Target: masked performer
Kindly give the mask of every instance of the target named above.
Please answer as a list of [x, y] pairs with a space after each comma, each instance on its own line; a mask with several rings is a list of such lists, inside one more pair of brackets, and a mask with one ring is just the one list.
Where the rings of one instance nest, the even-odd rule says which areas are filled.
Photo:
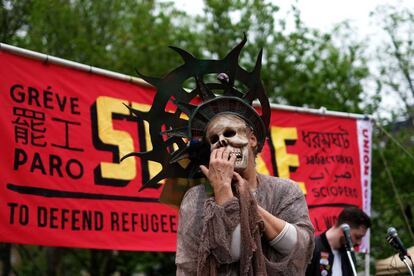
[[[173, 48], [183, 57], [185, 64], [179, 67], [162, 79], [144, 78], [158, 88], [152, 109], [148, 113], [134, 112], [144, 119], [159, 118], [158, 132], [152, 132], [152, 143], [171, 145], [175, 143], [177, 150], [171, 153], [154, 150], [140, 156], [154, 161], [159, 156], [158, 160], [165, 168], [155, 179], [169, 178], [179, 180], [190, 179], [193, 184], [203, 177], [207, 180], [204, 184], [196, 185], [187, 191], [180, 205], [176, 255], [177, 275], [304, 275], [308, 263], [312, 255], [314, 230], [310, 221], [303, 193], [295, 182], [257, 173], [255, 166], [256, 155], [262, 150], [266, 139], [270, 117], [270, 106], [260, 79], [261, 51], [253, 72], [248, 72], [238, 65], [238, 58], [246, 38], [222, 60], [199, 60], [181, 49]], [[176, 111], [162, 118], [164, 108], [153, 107], [158, 104], [164, 107], [167, 100], [171, 100], [177, 107]], [[194, 89], [186, 92], [180, 84], [189, 79], [194, 80]], [[252, 106], [253, 99], [261, 103], [261, 116]], [[151, 180], [145, 187], [154, 187], [157, 183]], [[216, 77], [216, 82], [207, 82], [212, 76]], [[173, 185], [167, 181], [164, 190]], [[188, 120], [182, 119], [182, 113], [186, 113]], [[181, 121], [173, 126], [172, 121]], [[190, 142], [181, 142], [183, 138]]]

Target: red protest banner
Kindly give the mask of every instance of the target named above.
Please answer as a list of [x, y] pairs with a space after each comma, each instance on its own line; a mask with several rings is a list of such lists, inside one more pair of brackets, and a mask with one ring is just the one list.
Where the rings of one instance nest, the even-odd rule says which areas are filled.
[[129, 152], [146, 147], [145, 132], [145, 126], [127, 120], [130, 114], [124, 103], [143, 109], [149, 108], [154, 94], [152, 89], [80, 71], [41, 62], [0, 51], [0, 64], [2, 111], [0, 122], [2, 128], [1, 143], [1, 216], [0, 239], [7, 242], [80, 247], [159, 251], [173, 251], [175, 247], [175, 235], [177, 227], [177, 211], [158, 202], [159, 190], [149, 190], [139, 193], [140, 184], [149, 177], [148, 168], [151, 164], [142, 164], [139, 159], [131, 158], [119, 164], [115, 160]]
[[[133, 121], [125, 104], [144, 111], [150, 108], [154, 94], [153, 88], [67, 67], [43, 62], [0, 50], [0, 90], [2, 115], [0, 121], [2, 132], [0, 139], [1, 150], [0, 165], [2, 169], [0, 183], [0, 241], [7, 242], [58, 246], [151, 251], [174, 251], [177, 226], [177, 210], [158, 202], [162, 186], [140, 190], [143, 184], [160, 170], [159, 163], [145, 162], [138, 158], [128, 158], [119, 164], [119, 158], [132, 151], [147, 151], [153, 146], [149, 138], [147, 121]], [[343, 206], [356, 205], [369, 212], [370, 204], [370, 148], [371, 130], [369, 121], [276, 109], [272, 109], [270, 137], [257, 162], [258, 170], [263, 173], [287, 177], [297, 181], [306, 195], [312, 221], [318, 233], [330, 226]]]
[[[261, 156], [261, 161], [257, 164], [266, 164], [261, 172], [271, 174], [297, 181], [306, 195], [310, 216], [315, 229], [315, 234], [319, 234], [334, 224], [340, 211], [347, 206], [356, 206], [362, 208], [369, 214], [370, 198], [370, 160], [371, 122], [367, 120], [310, 114], [299, 112], [285, 111], [273, 109], [272, 114], [269, 143]], [[365, 242], [360, 249], [365, 251], [367, 247]]]

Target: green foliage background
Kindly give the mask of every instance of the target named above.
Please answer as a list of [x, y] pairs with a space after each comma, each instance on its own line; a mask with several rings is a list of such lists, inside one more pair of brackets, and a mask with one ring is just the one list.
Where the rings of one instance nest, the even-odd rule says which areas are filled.
[[[260, 47], [264, 49], [262, 76], [268, 95], [274, 103], [278, 103], [347, 112], [373, 114], [381, 126], [395, 137], [409, 153], [414, 154], [413, 123], [413, 99], [414, 93], [411, 76], [414, 67], [413, 63], [412, 30], [414, 26], [414, 15], [409, 11], [386, 6], [373, 11], [373, 17], [383, 29], [389, 40], [378, 48], [374, 55], [367, 53], [367, 42], [356, 39], [353, 28], [346, 24], [339, 25], [326, 34], [310, 28], [302, 22], [300, 13], [293, 5], [289, 16], [282, 14], [273, 2], [256, 0], [205, 0], [205, 9], [201, 15], [191, 16], [174, 6], [172, 2], [151, 0], [98, 1], [86, 0], [2, 0], [0, 10], [0, 42], [83, 63], [131, 75], [136, 75], [136, 69], [145, 74], [161, 76], [181, 64], [180, 57], [166, 46], [173, 45], [187, 50], [197, 57], [212, 58], [223, 57], [241, 38], [244, 32], [248, 35], [248, 41], [240, 61], [244, 67], [251, 70]], [[12, 271], [17, 275], [138, 275], [175, 275], [174, 254], [76, 249], [3, 244], [0, 248], [3, 276]], [[372, 198], [372, 211], [373, 223], [371, 244], [373, 261], [393, 253], [384, 240], [386, 229], [391, 225], [399, 229], [399, 234], [407, 244], [414, 244], [414, 239], [410, 232], [414, 225], [411, 211], [414, 195], [412, 185], [414, 159], [404, 152], [387, 136], [378, 127], [374, 134]], [[384, 119], [380, 104], [385, 94], [400, 100], [401, 106]], [[19, 261], [11, 266], [6, 265], [9, 251], [20, 257]], [[394, 182], [402, 199], [402, 208], [398, 205], [390, 181]], [[366, 82], [373, 83], [371, 91], [364, 90]], [[388, 168], [384, 165], [380, 152], [386, 157]], [[368, 64], [374, 62], [374, 71]], [[402, 209], [407, 218], [404, 222]]]

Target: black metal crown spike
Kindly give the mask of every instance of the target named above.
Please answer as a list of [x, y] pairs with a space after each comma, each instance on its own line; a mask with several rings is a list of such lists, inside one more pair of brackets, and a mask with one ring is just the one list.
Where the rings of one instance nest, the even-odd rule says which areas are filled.
[[[260, 77], [262, 50], [258, 54], [255, 66], [252, 72], [248, 72], [238, 64], [240, 53], [247, 41], [245, 33], [242, 39], [223, 59], [215, 60], [206, 60], [198, 59], [186, 51], [173, 46], [169, 46], [182, 57], [184, 64], [176, 68], [162, 78], [150, 77], [137, 73], [143, 79], [156, 87], [157, 91], [150, 110], [145, 112], [128, 107], [137, 120], [146, 120], [150, 126], [150, 136], [153, 147], [150, 151], [130, 153], [122, 158], [123, 159], [134, 156], [140, 157], [143, 162], [151, 161], [159, 163], [162, 167], [161, 171], [143, 185], [140, 189], [152, 188], [159, 189], [160, 181], [167, 178], [191, 178], [195, 179], [204, 177], [199, 170], [199, 165], [208, 163], [209, 147], [203, 140], [205, 127], [212, 117], [223, 112], [229, 112], [236, 113], [252, 125], [262, 147], [264, 143], [270, 119], [270, 106], [263, 87]], [[261, 117], [251, 105], [254, 100], [258, 100], [261, 104], [262, 112]], [[195, 86], [190, 88], [190, 93], [182, 85], [190, 79], [194, 80]], [[236, 80], [247, 87], [247, 91], [240, 91], [234, 87]], [[205, 76], [213, 74], [217, 76], [216, 81], [206, 81]], [[171, 101], [176, 107], [175, 111], [167, 110], [167, 105]], [[189, 160], [186, 166], [180, 163], [184, 158]]]

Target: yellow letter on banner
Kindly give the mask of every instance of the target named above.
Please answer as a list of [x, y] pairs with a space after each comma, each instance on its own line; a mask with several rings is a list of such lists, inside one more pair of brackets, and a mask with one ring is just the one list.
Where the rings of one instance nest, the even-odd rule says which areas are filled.
[[[124, 105], [122, 100], [105, 96], [99, 96], [96, 101], [97, 119], [98, 135], [100, 139], [104, 144], [117, 146], [120, 158], [129, 153], [134, 151], [134, 146], [132, 137], [127, 131], [115, 130], [112, 123], [112, 114], [119, 114], [129, 116], [129, 110]], [[118, 180], [129, 181], [136, 177], [136, 162], [135, 158], [126, 158], [122, 163], [101, 162], [100, 164], [101, 174], [102, 178]]]
[[[148, 161], [149, 177], [150, 180], [152, 178], [162, 170], [162, 165], [157, 162], [152, 161]], [[153, 149], [153, 146], [151, 142], [149, 130], [149, 125], [147, 121], [144, 121], [146, 149], [143, 151], [149, 151]], [[132, 104], [132, 108], [141, 111], [146, 112], [150, 110], [151, 106], [152, 105], [137, 103], [133, 102]]]
[[[290, 172], [289, 167], [299, 167], [299, 157], [295, 154], [289, 154], [286, 149], [286, 145], [285, 140], [297, 140], [297, 132], [296, 128], [271, 127], [271, 132], [272, 142], [275, 148], [276, 156], [275, 155], [278, 173], [278, 176], [282, 178], [290, 178]], [[303, 182], [298, 182], [299, 185], [304, 194], [306, 194], [306, 188]]]
[[270, 175], [270, 173], [265, 162], [264, 161], [262, 157], [261, 159], [260, 153], [256, 158], [256, 168], [259, 173], [267, 175]]

